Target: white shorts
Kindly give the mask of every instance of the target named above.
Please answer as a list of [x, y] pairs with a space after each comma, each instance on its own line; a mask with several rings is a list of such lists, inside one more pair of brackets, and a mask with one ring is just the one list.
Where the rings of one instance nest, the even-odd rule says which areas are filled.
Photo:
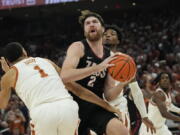
[[32, 121], [34, 129], [35, 130], [31, 133], [35, 132], [35, 135], [73, 135], [77, 134], [77, 130], [79, 122], [78, 111], [78, 106], [76, 102], [71, 99], [62, 99], [64, 100], [57, 101], [55, 102], [42, 104], [31, 110], [30, 114]]
[[142, 123], [140, 130], [139, 134], [140, 133], [139, 135], [172, 135], [172, 134], [166, 125], [164, 125], [160, 128], [158, 128], [156, 129], [156, 133], [152, 134], [151, 134], [150, 130], [149, 132], [147, 132], [147, 128], [146, 128], [145, 124]]

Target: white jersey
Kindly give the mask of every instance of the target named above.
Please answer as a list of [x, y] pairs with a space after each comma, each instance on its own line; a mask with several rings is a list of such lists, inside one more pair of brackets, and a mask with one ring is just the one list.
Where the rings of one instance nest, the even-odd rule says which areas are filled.
[[15, 87], [16, 92], [25, 104], [29, 110], [30, 110], [39, 105], [45, 103], [56, 101], [67, 98], [72, 98], [66, 89], [59, 75], [51, 63], [47, 60], [42, 58], [37, 58], [39, 57], [34, 58], [30, 57], [21, 61], [14, 65], [18, 72], [17, 79]]
[[[128, 113], [127, 100], [123, 95], [124, 93], [123, 89], [118, 96], [117, 97], [117, 98], [109, 102], [112, 106], [119, 108], [120, 108], [121, 111], [127, 113]], [[116, 87], [120, 82], [116, 81], [115, 83]]]
[[[158, 108], [155, 103], [151, 100], [149, 103], [148, 110], [148, 118], [152, 121], [154, 125], [157, 129], [162, 127], [164, 124], [165, 126], [166, 118], [163, 117], [160, 112]], [[160, 92], [164, 93], [166, 100], [165, 98], [165, 103], [168, 110], [169, 110], [169, 108], [172, 102], [170, 94], [167, 95], [162, 89], [158, 88], [156, 91], [156, 92], [158, 91], [162, 91]]]
[[[124, 125], [130, 130], [130, 121], [128, 109], [127, 103], [127, 99], [123, 96], [124, 92], [123, 89], [120, 94], [113, 100], [108, 103], [113, 106], [118, 109], [119, 109], [119, 110], [122, 114], [122, 120]], [[116, 87], [120, 82], [116, 81], [115, 83]]]

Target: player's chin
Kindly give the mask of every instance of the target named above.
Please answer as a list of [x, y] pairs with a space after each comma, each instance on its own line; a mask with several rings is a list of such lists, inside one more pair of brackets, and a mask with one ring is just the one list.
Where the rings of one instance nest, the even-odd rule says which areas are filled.
[[95, 41], [99, 40], [99, 36], [95, 35], [92, 35], [87, 38], [91, 41]]

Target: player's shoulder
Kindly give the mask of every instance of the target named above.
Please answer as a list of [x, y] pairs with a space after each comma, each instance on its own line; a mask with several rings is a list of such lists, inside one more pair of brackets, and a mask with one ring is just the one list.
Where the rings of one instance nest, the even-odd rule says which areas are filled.
[[75, 41], [77, 42], [73, 42], [70, 46], [70, 47], [77, 48], [83, 48], [84, 46], [82, 42], [80, 41]]
[[75, 42], [74, 42], [70, 45], [68, 49], [67, 54], [74, 54], [82, 56], [84, 55], [84, 46], [82, 42], [81, 41], [77, 41]]
[[157, 91], [153, 93], [153, 96], [155, 100], [158, 100], [163, 102], [167, 99], [166, 98], [163, 92], [161, 91]]

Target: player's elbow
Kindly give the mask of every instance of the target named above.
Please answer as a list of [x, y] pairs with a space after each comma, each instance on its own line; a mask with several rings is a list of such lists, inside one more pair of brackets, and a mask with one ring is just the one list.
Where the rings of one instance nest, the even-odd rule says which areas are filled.
[[67, 73], [62, 72], [60, 75], [63, 82], [64, 83], [69, 83], [70, 82], [70, 78], [65, 74]]
[[65, 82], [65, 84], [69, 82], [68, 80], [69, 79], [63, 76], [61, 76], [61, 78], [63, 82], [64, 84]]

